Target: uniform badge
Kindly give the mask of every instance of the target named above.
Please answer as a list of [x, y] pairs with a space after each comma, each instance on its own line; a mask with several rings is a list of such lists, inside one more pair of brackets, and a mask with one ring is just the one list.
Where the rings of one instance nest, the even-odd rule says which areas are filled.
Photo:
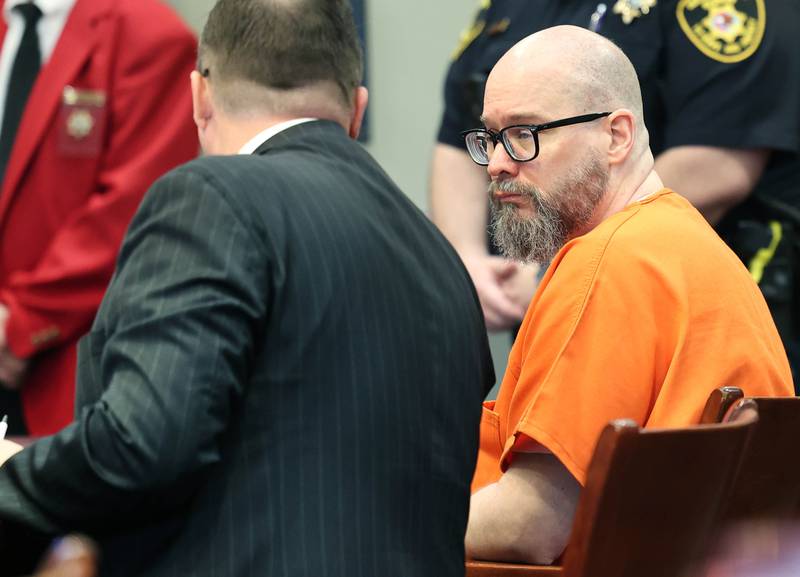
[[656, 4], [658, 0], [618, 0], [613, 8], [613, 13], [621, 15], [623, 21], [626, 25], [631, 23], [636, 19], [649, 12]]
[[60, 129], [59, 147], [62, 153], [69, 156], [94, 156], [100, 153], [102, 143], [103, 122], [106, 112], [106, 93], [102, 91], [79, 89], [68, 85], [63, 91], [60, 118]]
[[680, 0], [677, 7], [677, 18], [682, 30], [694, 46], [710, 59], [725, 63], [736, 63], [749, 58], [758, 48], [763, 38], [766, 20], [765, 0]]

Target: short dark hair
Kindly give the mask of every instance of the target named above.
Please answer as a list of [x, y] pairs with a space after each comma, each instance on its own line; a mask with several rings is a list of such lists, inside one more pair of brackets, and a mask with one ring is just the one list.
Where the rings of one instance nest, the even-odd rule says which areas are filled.
[[340, 88], [345, 105], [350, 106], [353, 92], [362, 82], [362, 55], [349, 0], [219, 0], [211, 11], [201, 36], [198, 66], [205, 75], [210, 72], [202, 66], [213, 66], [211, 74], [222, 81], [245, 80], [270, 89], [286, 90], [304, 87], [320, 82], [332, 82]]

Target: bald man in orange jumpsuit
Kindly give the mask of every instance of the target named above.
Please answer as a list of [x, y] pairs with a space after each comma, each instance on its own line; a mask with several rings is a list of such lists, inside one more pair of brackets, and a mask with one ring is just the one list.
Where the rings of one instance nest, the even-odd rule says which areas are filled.
[[491, 179], [492, 219], [496, 240], [507, 257], [525, 262], [551, 263], [529, 307], [512, 350], [497, 401], [486, 404], [481, 425], [480, 453], [475, 475], [466, 544], [468, 557], [550, 564], [563, 552], [597, 437], [608, 420], [631, 417], [644, 427], [678, 427], [697, 423], [710, 391], [722, 385], [740, 386], [748, 396], [792, 395], [792, 380], [786, 354], [761, 292], [742, 264], [686, 199], [665, 187], [654, 169], [636, 73], [628, 58], [611, 42], [582, 28], [563, 26], [540, 31], [516, 44], [495, 66], [487, 82], [483, 111], [484, 127], [464, 133], [472, 160], [486, 166]]

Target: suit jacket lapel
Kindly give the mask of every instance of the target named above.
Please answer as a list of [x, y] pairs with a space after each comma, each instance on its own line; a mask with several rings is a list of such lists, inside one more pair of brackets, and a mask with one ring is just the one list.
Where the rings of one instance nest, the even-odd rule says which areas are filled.
[[[70, 84], [90, 54], [98, 39], [99, 33], [97, 24], [109, 11], [112, 0], [78, 0], [74, 6], [60, 37], [51, 58], [42, 69], [32, 90], [21, 121], [0, 194], [0, 222], [2, 221], [17, 186], [38, 145], [52, 122], [61, 102], [64, 87]], [[6, 27], [3, 22], [2, 33], [4, 37]]]

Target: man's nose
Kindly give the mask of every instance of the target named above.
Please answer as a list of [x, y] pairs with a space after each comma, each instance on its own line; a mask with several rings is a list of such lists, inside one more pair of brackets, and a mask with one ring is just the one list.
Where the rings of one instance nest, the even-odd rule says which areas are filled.
[[487, 167], [487, 172], [492, 179], [496, 179], [505, 176], [516, 176], [519, 169], [519, 163], [512, 159], [501, 142], [498, 142], [494, 149], [489, 157], [489, 163]]

